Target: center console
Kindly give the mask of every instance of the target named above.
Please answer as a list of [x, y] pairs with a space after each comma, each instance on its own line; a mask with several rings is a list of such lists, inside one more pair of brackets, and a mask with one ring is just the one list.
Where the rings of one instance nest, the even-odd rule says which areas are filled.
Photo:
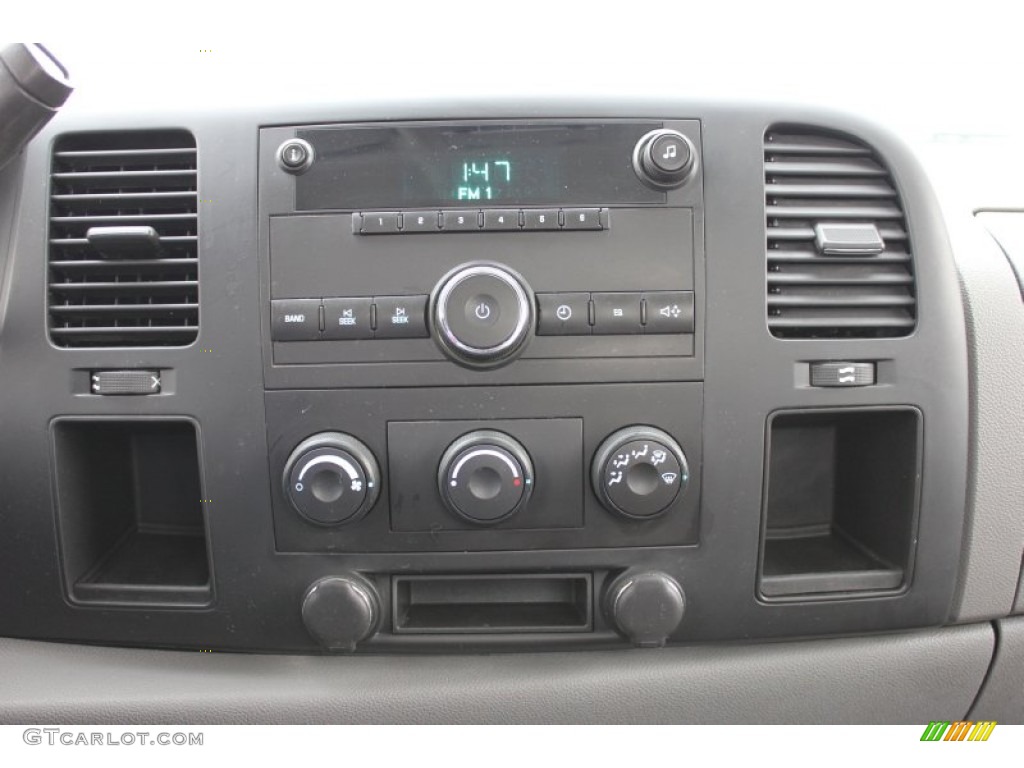
[[[701, 295], [703, 204], [700, 122], [619, 120], [378, 124], [266, 129], [261, 132], [261, 220], [266, 226], [269, 297], [265, 350], [268, 424], [271, 472], [282, 480], [274, 492], [275, 534], [282, 551], [380, 552], [445, 553], [551, 552], [548, 566], [562, 568], [556, 550], [601, 550], [609, 573], [630, 566], [634, 548], [695, 544], [698, 539], [702, 429]], [[433, 611], [475, 633], [558, 631], [530, 618], [537, 578], [487, 581], [493, 595], [466, 602], [442, 597], [477, 583], [479, 574], [457, 581], [449, 574]], [[545, 578], [583, 600], [579, 620], [591, 629], [592, 573]], [[682, 610], [683, 592], [668, 574], [660, 574], [647, 610], [657, 610], [663, 598]], [[524, 614], [522, 624], [492, 623], [487, 607], [496, 601]], [[344, 380], [367, 389], [326, 390]], [[660, 644], [674, 625], [653, 634]]]

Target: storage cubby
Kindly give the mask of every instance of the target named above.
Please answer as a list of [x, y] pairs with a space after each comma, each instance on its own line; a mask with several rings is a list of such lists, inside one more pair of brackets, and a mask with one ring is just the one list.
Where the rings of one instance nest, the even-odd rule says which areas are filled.
[[75, 602], [183, 605], [209, 604], [212, 594], [196, 427], [187, 420], [98, 420], [62, 419], [54, 423], [56, 485], [62, 554], [68, 593]]
[[486, 574], [476, 574], [468, 576], [417, 576], [395, 577], [393, 581], [393, 628], [396, 633], [427, 633], [452, 634], [475, 633], [521, 633], [587, 631], [591, 629], [592, 578], [590, 574], [555, 575], [527, 574], [502, 576]]
[[766, 483], [759, 592], [766, 599], [899, 589], [905, 584], [912, 564], [920, 479], [920, 413], [910, 408], [783, 412], [772, 416], [768, 430]]

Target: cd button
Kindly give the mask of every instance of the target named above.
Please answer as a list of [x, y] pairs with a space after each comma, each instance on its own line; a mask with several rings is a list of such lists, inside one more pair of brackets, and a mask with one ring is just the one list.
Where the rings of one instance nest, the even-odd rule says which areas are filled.
[[637, 334], [642, 333], [640, 293], [594, 293], [593, 298], [595, 309], [595, 317], [594, 334]]
[[420, 338], [428, 336], [425, 316], [427, 300], [427, 296], [391, 296], [387, 297], [374, 297], [376, 309], [376, 327], [375, 338], [380, 339], [411, 338]]
[[590, 335], [589, 310], [590, 293], [543, 293], [537, 294], [538, 310], [538, 335]]

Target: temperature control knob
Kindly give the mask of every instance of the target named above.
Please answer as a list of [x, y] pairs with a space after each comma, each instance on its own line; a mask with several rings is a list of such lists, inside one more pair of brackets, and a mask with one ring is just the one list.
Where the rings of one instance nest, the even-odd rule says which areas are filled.
[[678, 131], [667, 129], [659, 129], [648, 133], [641, 138], [635, 147], [633, 161], [635, 171], [642, 180], [650, 186], [660, 189], [671, 189], [681, 186], [689, 179], [696, 167], [697, 159], [695, 147], [689, 138]]
[[368, 512], [378, 498], [380, 482], [378, 465], [371, 451], [360, 441], [346, 434], [335, 432], [326, 432], [312, 436], [297, 446], [286, 463], [283, 480], [285, 492], [298, 512], [312, 522], [323, 525], [334, 525], [353, 522]]
[[611, 511], [635, 519], [648, 519], [665, 512], [682, 492], [689, 480], [686, 458], [678, 443], [664, 431], [650, 427], [636, 426], [622, 429], [608, 437], [596, 452], [592, 468], [592, 481], [595, 492], [603, 505]]
[[443, 455], [438, 472], [439, 490], [446, 506], [456, 514], [471, 522], [479, 524], [493, 524], [510, 517], [525, 506], [532, 492], [534, 483], [533, 467], [529, 455], [520, 443], [507, 435], [493, 430], [480, 430], [463, 436], [450, 445]]
[[480, 263], [459, 266], [440, 281], [431, 298], [431, 316], [436, 340], [443, 351], [455, 360], [471, 367], [494, 367], [510, 361], [524, 346], [530, 335], [534, 322], [533, 297], [524, 280], [506, 267], [494, 264]]

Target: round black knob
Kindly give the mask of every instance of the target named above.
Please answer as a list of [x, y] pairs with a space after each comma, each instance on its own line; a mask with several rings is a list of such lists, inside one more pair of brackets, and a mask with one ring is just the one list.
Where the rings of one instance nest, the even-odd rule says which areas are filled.
[[520, 443], [507, 435], [491, 430], [480, 430], [463, 436], [450, 445], [442, 457], [438, 474], [439, 490], [446, 506], [456, 514], [473, 523], [486, 525], [500, 522], [522, 509], [528, 501], [534, 486], [533, 468], [529, 455]]
[[534, 323], [533, 297], [524, 280], [505, 266], [481, 263], [460, 266], [444, 277], [435, 289], [431, 299], [431, 316], [437, 342], [444, 352], [457, 361], [472, 367], [493, 367], [509, 362], [523, 347], [528, 339]]
[[685, 608], [685, 598], [682, 588], [675, 579], [662, 572], [626, 573], [614, 581], [606, 591], [605, 606], [607, 615], [621, 633], [637, 646], [662, 647], [681, 622]]
[[611, 511], [635, 519], [649, 519], [665, 512], [682, 492], [689, 480], [688, 467], [684, 453], [677, 442], [664, 431], [650, 427], [635, 426], [620, 430], [608, 437], [597, 451], [592, 467], [592, 479], [594, 490], [603, 505]]
[[696, 168], [697, 158], [696, 150], [690, 139], [680, 132], [669, 129], [659, 129], [648, 133], [639, 140], [634, 150], [634, 169], [643, 181], [653, 187], [660, 189], [669, 189], [681, 186], [690, 178]]
[[317, 581], [306, 591], [302, 605], [302, 618], [308, 632], [327, 650], [350, 651], [361, 641], [374, 634], [378, 626], [381, 612], [377, 591], [370, 583], [358, 576], [348, 575], [326, 577]]
[[290, 139], [281, 144], [277, 152], [277, 160], [283, 170], [294, 175], [300, 175], [310, 168], [314, 159], [314, 151], [312, 146], [306, 141], [302, 139]]
[[334, 525], [356, 521], [368, 512], [378, 498], [380, 482], [378, 465], [371, 451], [361, 442], [351, 436], [335, 432], [327, 432], [312, 436], [297, 446], [286, 463], [283, 480], [286, 494], [299, 513], [312, 522], [322, 525]]

